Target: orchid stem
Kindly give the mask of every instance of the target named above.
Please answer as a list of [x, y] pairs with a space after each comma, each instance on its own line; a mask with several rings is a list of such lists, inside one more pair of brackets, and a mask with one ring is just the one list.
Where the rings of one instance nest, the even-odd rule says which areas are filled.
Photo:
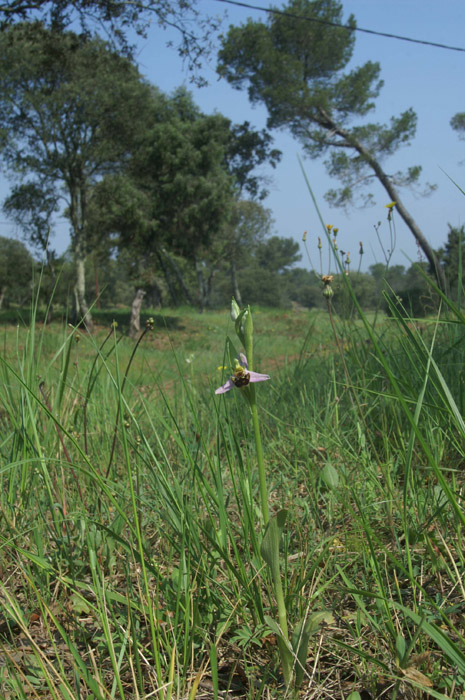
[[[287, 615], [279, 564], [279, 537], [273, 545], [273, 553], [271, 557], [261, 554], [269, 567], [277, 608], [280, 631], [282, 636], [278, 636], [277, 641], [286, 688], [289, 689], [292, 681], [292, 658], [290, 657]], [[264, 531], [264, 543], [269, 533], [268, 528], [277, 524], [272, 520], [270, 524], [269, 499], [266, 478], [266, 474], [255, 390], [253, 383], [249, 382], [246, 387], [246, 395], [248, 399], [251, 411], [255, 438], [261, 508]], [[253, 373], [253, 324], [250, 306], [237, 315], [238, 309], [235, 300], [231, 310], [235, 313], [236, 330], [239, 340], [243, 343], [247, 360], [246, 365], [248, 371]]]
[[[270, 519], [268, 501], [268, 493], [266, 481], [266, 475], [264, 462], [255, 391], [255, 387], [249, 385], [249, 399], [255, 436], [259, 478], [261, 506], [264, 524], [265, 528]], [[284, 596], [281, 578], [279, 571], [277, 576], [273, 575], [273, 571], [271, 571], [274, 591], [277, 607], [279, 625], [284, 638], [287, 642], [289, 639], [287, 619], [287, 613]], [[286, 644], [283, 639], [278, 639], [278, 645], [286, 687], [289, 687], [292, 679], [292, 670], [288, 655], [289, 653]]]
[[260, 430], [257, 407], [255, 392], [255, 388], [253, 385], [249, 385], [249, 401], [252, 415], [252, 419], [255, 437], [259, 479], [259, 487], [260, 491], [261, 507], [264, 524], [266, 526], [270, 518], [269, 514], [268, 497], [268, 493], [266, 481], [266, 473], [264, 461]]
[[[284, 596], [281, 577], [279, 571], [276, 573], [271, 570], [274, 591], [277, 607], [279, 625], [283, 636], [286, 642], [282, 639], [278, 639], [278, 645], [286, 687], [289, 687], [292, 679], [292, 668], [289, 658], [289, 652], [286, 643], [289, 639], [287, 619], [287, 613]], [[268, 500], [268, 493], [266, 481], [266, 475], [261, 438], [257, 407], [255, 392], [255, 387], [249, 384], [249, 399], [255, 436], [259, 479], [261, 506], [264, 524], [265, 528], [270, 520]]]

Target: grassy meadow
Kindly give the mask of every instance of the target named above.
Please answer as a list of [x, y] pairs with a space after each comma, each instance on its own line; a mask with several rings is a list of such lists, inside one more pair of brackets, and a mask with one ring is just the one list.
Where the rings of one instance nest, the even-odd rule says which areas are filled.
[[[271, 521], [274, 515], [288, 511], [285, 523], [280, 521], [274, 559], [266, 550], [254, 427], [243, 388], [215, 396], [215, 391], [231, 374], [231, 358], [241, 349], [228, 309], [201, 314], [189, 309], [153, 313], [154, 327], [136, 344], [125, 336], [128, 310], [95, 311], [96, 331], [92, 336], [58, 321], [45, 325], [33, 310], [18, 321], [0, 317], [0, 698], [214, 700], [302, 697], [340, 700], [465, 698], [465, 316], [451, 301], [438, 316], [418, 323], [395, 308], [393, 314], [343, 318], [296, 308], [290, 311], [253, 309], [254, 371], [267, 373], [272, 377], [255, 387]], [[290, 636], [277, 618], [276, 559]], [[284, 683], [282, 660], [287, 653], [292, 665], [292, 684]]]

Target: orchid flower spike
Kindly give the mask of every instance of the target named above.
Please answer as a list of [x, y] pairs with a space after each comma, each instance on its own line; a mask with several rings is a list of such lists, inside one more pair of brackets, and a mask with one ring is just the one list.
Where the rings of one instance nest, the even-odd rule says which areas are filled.
[[240, 388], [246, 387], [250, 383], [265, 381], [270, 379], [269, 375], [257, 373], [248, 370], [248, 364], [246, 356], [241, 352], [239, 356], [235, 362], [234, 373], [223, 386], [219, 387], [215, 392], [215, 394], [223, 394], [235, 387]]

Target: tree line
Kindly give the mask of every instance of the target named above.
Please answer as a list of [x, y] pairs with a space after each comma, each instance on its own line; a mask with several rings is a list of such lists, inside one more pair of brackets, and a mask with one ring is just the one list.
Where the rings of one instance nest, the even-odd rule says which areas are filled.
[[[217, 261], [215, 273], [207, 277], [209, 308], [223, 308], [229, 305], [233, 287], [242, 302], [271, 308], [325, 309], [327, 305], [321, 273], [300, 266], [301, 256], [298, 243], [292, 239], [273, 235], [271, 214], [259, 204], [250, 201], [241, 203], [244, 213], [242, 235], [249, 240], [235, 261], [235, 283], [231, 279], [231, 267], [226, 258]], [[346, 266], [344, 273], [333, 274], [332, 292], [333, 309], [343, 317], [354, 313], [353, 305], [344, 278], [348, 272], [351, 285], [363, 310], [390, 310], [386, 295], [413, 316], [422, 317], [436, 312], [439, 301], [427, 279], [433, 279], [427, 261], [413, 264], [409, 268], [399, 265], [373, 264], [366, 273]], [[26, 246], [18, 240], [0, 237], [0, 267], [2, 271], [0, 293], [0, 309], [29, 305], [32, 296], [37, 295], [43, 308], [53, 302], [53, 307], [62, 315], [71, 307], [75, 268], [70, 252], [54, 258], [46, 265], [36, 260]], [[130, 249], [124, 249], [117, 255], [109, 257], [96, 252], [88, 257], [85, 269], [85, 281], [97, 308], [113, 309], [118, 306], [129, 307], [134, 300], [134, 259]], [[172, 272], [165, 275], [161, 267], [154, 267], [145, 280], [139, 279], [146, 306], [152, 308], [169, 307], [190, 303], [184, 293], [185, 285], [193, 298], [197, 286], [196, 271], [187, 258], [171, 252]], [[462, 262], [465, 258], [465, 226], [457, 228], [449, 226], [447, 243], [437, 252], [451, 297], [457, 300], [462, 290]]]
[[[340, 180], [342, 188], [328, 192], [328, 202], [341, 207], [351, 205], [361, 184], [365, 201], [373, 199], [365, 187], [374, 179], [381, 183], [417, 241], [431, 273], [444, 291], [449, 287], [447, 251], [435, 251], [402, 202], [398, 188], [418, 182], [422, 167], [413, 165], [407, 172], [387, 176], [383, 161], [415, 136], [417, 116], [411, 107], [385, 126], [364, 121], [381, 89], [380, 64], [370, 62], [346, 72], [353, 51], [355, 19], [343, 20], [343, 6], [334, 0], [292, 0], [284, 11], [270, 14], [266, 22], [248, 20], [243, 26], [231, 27], [221, 40], [217, 72], [237, 89], [247, 88], [251, 103], [263, 103], [268, 111], [268, 130], [255, 130], [250, 123], [235, 124], [219, 113], [204, 115], [184, 88], [167, 96], [140, 76], [124, 36], [127, 28], [134, 25], [143, 33], [148, 13], [155, 13], [162, 24], [177, 26], [181, 36], [180, 51], [196, 67], [207, 45], [200, 35], [187, 30], [182, 11], [199, 12], [195, 2], [180, 3], [150, 2], [137, 11], [127, 2], [37, 2], [0, 3], [0, 152], [4, 168], [15, 182], [2, 210], [20, 226], [27, 240], [47, 256], [47, 272], [52, 286], [59, 285], [57, 269], [73, 268], [72, 298], [75, 322], [81, 319], [92, 329], [91, 298], [102, 304], [114, 278], [113, 300], [127, 300], [127, 289], [155, 305], [189, 303], [202, 309], [219, 303], [224, 295], [257, 303], [317, 305], [319, 276], [291, 266], [298, 262], [298, 246], [292, 240], [273, 235], [271, 217], [263, 204], [267, 192], [259, 166], [279, 164], [280, 154], [273, 146], [270, 130], [286, 127], [301, 142], [305, 152], [311, 158], [325, 156], [329, 173]], [[58, 211], [70, 221], [70, 257], [57, 263], [50, 242]], [[376, 290], [377, 272], [356, 274], [367, 301]], [[106, 42], [92, 32], [91, 21], [105, 21], [113, 38]], [[465, 129], [465, 115], [457, 114], [450, 122], [461, 136]], [[399, 291], [412, 286], [413, 272], [403, 270]], [[81, 23], [80, 34], [67, 28], [76, 13]], [[2, 301], [8, 301], [8, 285], [2, 281]], [[209, 25], [198, 18], [198, 30]], [[387, 284], [393, 268], [382, 276]], [[296, 290], [307, 285], [308, 295]]]

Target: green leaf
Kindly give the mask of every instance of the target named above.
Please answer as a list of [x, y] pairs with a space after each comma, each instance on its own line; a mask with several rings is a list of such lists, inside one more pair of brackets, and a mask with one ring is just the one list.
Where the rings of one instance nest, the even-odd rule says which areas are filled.
[[77, 593], [73, 593], [70, 599], [70, 603], [73, 610], [77, 615], [86, 615], [90, 614], [93, 608], [81, 595]]
[[267, 615], [263, 616], [271, 632], [275, 634], [278, 644], [283, 668], [286, 663], [289, 668], [292, 668], [294, 660], [294, 653], [290, 643], [283, 634], [279, 625], [274, 619]]
[[335, 467], [329, 462], [325, 466], [320, 473], [320, 476], [322, 480], [328, 488], [332, 489], [337, 487], [339, 484], [339, 474]]
[[400, 634], [398, 634], [396, 640], [396, 650], [400, 666], [403, 662], [405, 657], [406, 651], [406, 645], [405, 638]]
[[422, 616], [407, 608], [391, 600], [391, 605], [396, 609], [401, 611], [413, 620], [417, 625], [421, 625], [422, 631], [428, 635], [447, 658], [450, 663], [456, 668], [459, 674], [465, 675], [465, 655], [459, 645], [444, 632], [435, 625], [427, 621]]
[[236, 334], [244, 347], [245, 347], [245, 336], [243, 330], [244, 320], [244, 316], [248, 313], [248, 309], [243, 309], [239, 314], [235, 321], [235, 328]]
[[300, 622], [294, 630], [292, 637], [291, 643], [294, 654], [296, 658], [295, 675], [295, 686], [298, 690], [304, 679], [305, 666], [307, 657], [310, 638], [318, 629], [323, 622], [329, 623], [334, 621], [332, 614], [328, 611], [319, 611], [312, 614]]
[[274, 582], [278, 580], [280, 575], [279, 554], [279, 548], [280, 540], [285, 523], [288, 514], [288, 510], [282, 509], [270, 519], [267, 525], [260, 550], [262, 558], [270, 568], [272, 576]]

